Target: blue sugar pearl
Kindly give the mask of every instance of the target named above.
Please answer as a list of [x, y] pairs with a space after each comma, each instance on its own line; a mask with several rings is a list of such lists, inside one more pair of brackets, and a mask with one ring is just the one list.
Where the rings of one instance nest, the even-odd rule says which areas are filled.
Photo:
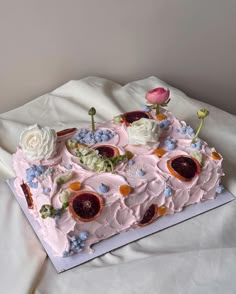
[[85, 246], [85, 242], [83, 240], [80, 244], [80, 247], [84, 248], [83, 247]]
[[167, 145], [167, 149], [170, 150], [174, 150], [176, 148], [176, 144], [175, 143], [169, 142]]
[[41, 165], [38, 166], [38, 171], [42, 173], [45, 172], [46, 168], [45, 166]]
[[72, 168], [72, 164], [69, 164], [69, 163], [65, 165], [65, 168], [69, 170], [73, 169]]
[[26, 170], [26, 174], [30, 176], [34, 176], [35, 174], [35, 170], [34, 170], [30, 168], [29, 168]]
[[37, 189], [38, 187], [38, 182], [30, 182], [32, 183], [32, 187], [31, 188]]
[[97, 133], [95, 134], [99, 135], [102, 135], [103, 134], [103, 130], [99, 130], [95, 132]]
[[64, 251], [62, 255], [64, 257], [68, 257], [68, 252], [66, 251]]
[[149, 106], [145, 105], [141, 107], [141, 110], [146, 112], [150, 112], [151, 110], [151, 108]]
[[161, 127], [159, 128], [164, 128], [165, 126], [163, 121], [161, 121], [159, 125]]
[[41, 172], [37, 170], [36, 172], [35, 170], [35, 176], [37, 177], [41, 175]]
[[26, 176], [27, 182], [32, 182], [34, 180], [35, 176], [33, 175], [28, 175]]
[[70, 247], [71, 250], [72, 248], [72, 250], [76, 248], [77, 247], [73, 242]]
[[137, 170], [137, 175], [140, 176], [144, 176], [145, 174], [145, 173], [142, 169], [138, 169], [140, 170]]
[[109, 140], [109, 136], [105, 134], [104, 133], [101, 137], [103, 142], [108, 141]]
[[101, 136], [97, 135], [95, 135], [95, 138], [96, 142], [101, 142], [102, 140]]
[[181, 134], [186, 134], [186, 127], [182, 127], [180, 131]]
[[191, 145], [189, 145], [193, 148], [196, 148], [196, 144], [195, 143], [191, 143]]
[[78, 246], [81, 242], [81, 240], [78, 238], [76, 241]]
[[82, 251], [83, 249], [82, 248], [78, 246], [76, 249], [77, 254], [78, 253]]
[[166, 197], [170, 197], [172, 194], [172, 189], [170, 187], [166, 187], [166, 189], [164, 191], [164, 196]]
[[37, 170], [37, 166], [35, 165], [34, 165], [30, 168], [32, 168], [32, 170], [36, 171]]
[[85, 231], [81, 231], [79, 234], [79, 238], [83, 241], [87, 240], [89, 235], [89, 233]]
[[216, 189], [216, 193], [219, 194], [223, 192], [224, 188], [222, 184], [219, 184]]
[[72, 236], [71, 239], [72, 242], [77, 240], [75, 236]]
[[135, 161], [131, 159], [131, 160], [128, 161], [128, 164], [131, 166], [135, 164]]
[[98, 187], [98, 192], [103, 193], [107, 193], [109, 191], [109, 187], [102, 183], [102, 185], [101, 183]]
[[75, 240], [71, 243], [76, 247], [77, 245], [77, 240]]
[[46, 194], [50, 193], [51, 189], [47, 187], [46, 186], [43, 190], [44, 193]]

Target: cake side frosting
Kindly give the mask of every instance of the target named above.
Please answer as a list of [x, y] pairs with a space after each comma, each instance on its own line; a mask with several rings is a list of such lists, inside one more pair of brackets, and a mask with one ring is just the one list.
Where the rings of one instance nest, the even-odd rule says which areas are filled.
[[[202, 140], [198, 139], [193, 143], [194, 130], [184, 122], [176, 119], [173, 114], [168, 111], [162, 110], [163, 120], [157, 120], [153, 110], [145, 113], [144, 122], [138, 123], [131, 132], [133, 137], [130, 141], [130, 124], [110, 121], [96, 124], [96, 133], [89, 138], [89, 128], [85, 130], [80, 129], [64, 136], [58, 136], [55, 147], [57, 151], [52, 158], [36, 160], [32, 161], [26, 158], [23, 150], [19, 147], [13, 158], [13, 163], [16, 174], [15, 187], [18, 195], [25, 197], [22, 187], [23, 183], [27, 184], [32, 197], [33, 206], [29, 209], [39, 223], [45, 240], [51, 247], [55, 255], [62, 256], [63, 252], [91, 252], [91, 245], [118, 233], [132, 229], [137, 229], [164, 215], [180, 212], [185, 206], [209, 199], [214, 199], [223, 174], [222, 165], [222, 157], [214, 158], [215, 149], [210, 147]], [[103, 146], [111, 152], [118, 153], [121, 160], [117, 165], [113, 165], [109, 158], [104, 161], [103, 157], [95, 156], [93, 151], [97, 149], [96, 153], [103, 152]], [[193, 171], [191, 178], [178, 178], [172, 170], [176, 165], [182, 167], [189, 164]], [[42, 218], [42, 207], [43, 207], [50, 217]], [[88, 215], [83, 215], [82, 204], [86, 206]], [[147, 143], [140, 145], [133, 144], [140, 139]], [[83, 236], [78, 241], [76, 237]], [[145, 122], [147, 118], [151, 122]], [[69, 202], [68, 206], [63, 204]], [[76, 246], [79, 241], [81, 245]], [[77, 251], [72, 249], [77, 247]]]

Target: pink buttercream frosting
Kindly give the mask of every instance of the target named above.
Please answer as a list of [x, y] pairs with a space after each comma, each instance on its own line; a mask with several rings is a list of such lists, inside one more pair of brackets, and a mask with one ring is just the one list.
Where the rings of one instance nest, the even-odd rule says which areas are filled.
[[[13, 163], [16, 174], [15, 187], [18, 195], [25, 197], [20, 185], [27, 182], [26, 175], [26, 170], [34, 164], [45, 165], [48, 170], [37, 178], [38, 187], [30, 189], [33, 196], [33, 209], [30, 210], [40, 225], [41, 233], [46, 241], [51, 247], [55, 255], [61, 256], [62, 252], [69, 249], [69, 240], [68, 236], [77, 235], [82, 231], [89, 232], [89, 237], [85, 244], [85, 251], [91, 251], [91, 245], [118, 233], [137, 227], [149, 207], [154, 204], [158, 207], [165, 206], [168, 214], [180, 212], [185, 206], [209, 199], [215, 198], [217, 187], [223, 174], [222, 165], [222, 160], [212, 160], [211, 153], [216, 150], [208, 146], [206, 142], [202, 141], [201, 152], [203, 159], [203, 164], [200, 172], [190, 181], [184, 182], [171, 175], [167, 167], [167, 160], [179, 155], [190, 155], [195, 151], [191, 146], [191, 136], [177, 132], [181, 127], [186, 126], [185, 122], [178, 121], [169, 111], [163, 111], [170, 123], [168, 130], [163, 130], [159, 141], [151, 146], [132, 145], [128, 144], [127, 127], [123, 124], [114, 123], [110, 121], [96, 124], [97, 129], [109, 128], [116, 134], [111, 140], [93, 145], [98, 146], [103, 144], [116, 146], [121, 155], [130, 150], [134, 155], [132, 162], [126, 161], [119, 164], [113, 173], [98, 173], [85, 168], [79, 162], [74, 151], [66, 147], [66, 141], [61, 138], [57, 143], [57, 155], [50, 159], [37, 162], [29, 162], [19, 147], [13, 158]], [[74, 220], [67, 208], [59, 219], [51, 218], [42, 219], [39, 212], [43, 204], [49, 204], [56, 208], [60, 208], [62, 204], [59, 197], [62, 190], [69, 189], [70, 182], [81, 182], [81, 191], [91, 191], [100, 194], [104, 201], [104, 206], [99, 216], [90, 222], [78, 222]], [[168, 135], [177, 140], [175, 150], [168, 151], [165, 146], [165, 140]], [[123, 185], [128, 185], [133, 188], [127, 197], [122, 196], [118, 188]], [[152, 154], [157, 146], [167, 151], [161, 158]], [[70, 173], [69, 179], [60, 185], [57, 184], [57, 178]], [[99, 192], [99, 187], [102, 183], [110, 189], [103, 193]], [[163, 194], [167, 187], [172, 188], [172, 195], [167, 197]], [[70, 191], [72, 197], [77, 191]], [[49, 193], [44, 193], [47, 187]], [[138, 173], [141, 169], [142, 174]]]

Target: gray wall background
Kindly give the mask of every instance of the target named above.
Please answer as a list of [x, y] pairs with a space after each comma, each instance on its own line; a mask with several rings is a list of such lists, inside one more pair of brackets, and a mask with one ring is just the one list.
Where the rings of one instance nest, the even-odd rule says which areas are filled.
[[71, 79], [78, 79], [90, 75], [95, 75], [111, 79], [122, 83], [155, 75], [182, 90], [192, 97], [212, 104], [232, 113], [236, 114], [236, 85], [235, 81], [236, 73], [236, 0], [103, 0], [14, 0], [0, 0], [0, 112], [11, 109], [53, 89]]

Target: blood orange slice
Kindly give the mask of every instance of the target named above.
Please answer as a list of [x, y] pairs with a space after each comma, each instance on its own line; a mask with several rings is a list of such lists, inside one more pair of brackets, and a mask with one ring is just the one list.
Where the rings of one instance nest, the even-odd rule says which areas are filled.
[[67, 128], [69, 129], [65, 129], [57, 132], [57, 136], [61, 138], [61, 137], [72, 134], [73, 133], [78, 129], [75, 128]]
[[156, 213], [157, 209], [155, 204], [152, 204], [147, 210], [144, 215], [142, 219], [139, 224], [139, 226], [145, 226], [151, 223], [155, 220], [157, 215]]
[[118, 156], [119, 156], [120, 152], [119, 152], [118, 148], [115, 147], [111, 145], [100, 145], [94, 148], [94, 149], [98, 151], [100, 155], [110, 158], [112, 158]]
[[195, 176], [195, 175], [200, 173], [201, 169], [199, 162], [195, 159], [191, 157], [183, 155], [180, 155], [168, 160], [167, 162], [167, 166], [171, 174], [180, 180], [183, 181], [187, 182], [192, 180]]
[[151, 118], [150, 114], [146, 112], [142, 111], [133, 111], [131, 112], [127, 112], [122, 115], [122, 119], [124, 123], [128, 126], [133, 122], [138, 120], [142, 118], [147, 118], [147, 119]]
[[24, 194], [27, 204], [29, 209], [33, 209], [33, 201], [31, 192], [29, 187], [26, 183], [22, 183], [21, 186], [21, 188]]
[[100, 214], [104, 205], [103, 200], [101, 196], [93, 192], [89, 191], [81, 191], [71, 198], [70, 197], [69, 204], [69, 210], [72, 216], [76, 221], [81, 222], [88, 222], [92, 221], [97, 218]]

